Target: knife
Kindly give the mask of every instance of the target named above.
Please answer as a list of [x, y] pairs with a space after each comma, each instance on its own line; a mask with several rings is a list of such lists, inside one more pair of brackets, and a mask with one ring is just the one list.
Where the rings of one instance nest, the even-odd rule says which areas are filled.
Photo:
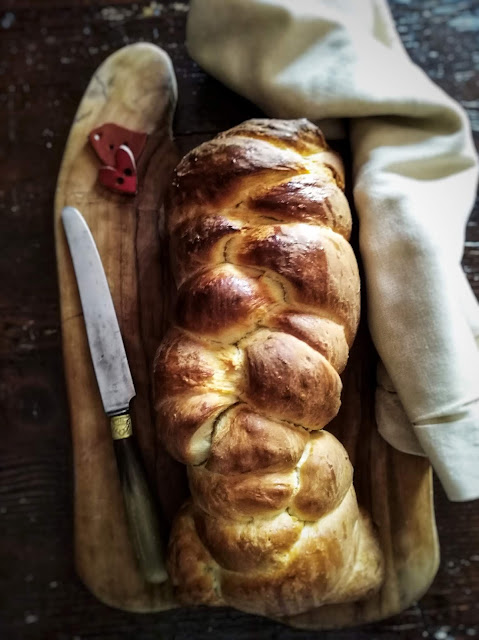
[[129, 407], [130, 402], [136, 394], [119, 326], [107, 280], [95, 242], [88, 226], [80, 212], [72, 207], [65, 207], [62, 211], [62, 220], [72, 259], [82, 306], [91, 356], [105, 413], [110, 417], [111, 430], [131, 538], [141, 573], [148, 582], [159, 583], [167, 580], [158, 518], [143, 466], [133, 436]]

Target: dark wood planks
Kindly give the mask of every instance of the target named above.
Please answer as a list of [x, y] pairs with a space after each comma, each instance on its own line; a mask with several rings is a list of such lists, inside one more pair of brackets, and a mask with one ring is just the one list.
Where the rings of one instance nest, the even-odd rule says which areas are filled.
[[[52, 217], [54, 188], [66, 138], [75, 110], [93, 71], [108, 54], [127, 43], [143, 39], [161, 44], [172, 57], [179, 85], [179, 104], [175, 124], [179, 147], [183, 152], [219, 131], [259, 112], [256, 108], [206, 76], [188, 57], [183, 44], [186, 2], [153, 3], [107, 2], [88, 3], [81, 0], [3, 0], [0, 9], [0, 230], [0, 410], [3, 443], [0, 447], [0, 636], [4, 638], [93, 639], [214, 638], [303, 639], [314, 637], [310, 632], [297, 632], [271, 622], [228, 610], [188, 610], [156, 615], [137, 616], [109, 610], [87, 593], [74, 574], [72, 552], [71, 451], [60, 344], [58, 303]], [[420, 603], [394, 619], [355, 631], [321, 633], [321, 638], [341, 640], [406, 638], [465, 639], [479, 633], [479, 507], [477, 503], [451, 504], [436, 486], [436, 509], [442, 556], [441, 568], [432, 587]], [[391, 0], [391, 5], [400, 34], [412, 58], [442, 87], [465, 106], [471, 118], [479, 145], [478, 61], [478, 9], [476, 0]], [[475, 291], [479, 296], [479, 210], [477, 206], [468, 226], [464, 265]]]

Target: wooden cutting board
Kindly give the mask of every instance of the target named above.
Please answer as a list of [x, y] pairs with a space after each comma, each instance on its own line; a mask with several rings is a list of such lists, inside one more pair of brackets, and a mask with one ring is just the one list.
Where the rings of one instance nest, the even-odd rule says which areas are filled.
[[[176, 103], [176, 82], [170, 60], [162, 50], [152, 45], [142, 43], [125, 47], [108, 58], [95, 73], [80, 104], [69, 136], [58, 180], [55, 204], [55, 230], [61, 305], [64, 362], [70, 409], [74, 459], [75, 494], [74, 498], [76, 567], [83, 582], [102, 602], [129, 611], [158, 611], [176, 607], [170, 585], [146, 585], [138, 571], [129, 538], [108, 421], [104, 415], [90, 358], [75, 278], [59, 217], [64, 205], [76, 206], [87, 220], [100, 252], [116, 308], [137, 393], [132, 405], [133, 421], [151, 484], [155, 488], [166, 541], [172, 517], [187, 494], [185, 470], [158, 447], [155, 438], [151, 391], [151, 370], [154, 353], [169, 321], [171, 289], [163, 240], [162, 196], [172, 170], [179, 158], [172, 139], [172, 120]], [[376, 620], [398, 613], [420, 597], [430, 585], [438, 568], [439, 554], [434, 515], [431, 468], [426, 460], [394, 451], [378, 434], [374, 419], [374, 398], [376, 355], [370, 341], [364, 317], [345, 373], [342, 410], [330, 428], [346, 447], [355, 468], [355, 485], [360, 503], [373, 514], [386, 560], [386, 578], [380, 593], [364, 602], [322, 607], [309, 613], [282, 620], [293, 626], [315, 629], [348, 626]], [[96, 180], [100, 163], [87, 142], [88, 133], [108, 121], [149, 135], [138, 165], [139, 194], [127, 197], [106, 190]]]

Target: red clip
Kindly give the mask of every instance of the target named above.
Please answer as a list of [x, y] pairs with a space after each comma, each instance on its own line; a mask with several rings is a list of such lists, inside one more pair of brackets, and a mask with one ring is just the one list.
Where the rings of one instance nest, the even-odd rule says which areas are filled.
[[106, 165], [110, 166], [114, 165], [116, 152], [120, 146], [128, 146], [137, 162], [144, 148], [147, 138], [147, 134], [130, 130], [112, 123], [106, 123], [101, 126], [93, 130], [89, 135], [89, 141], [101, 161]]
[[107, 188], [120, 193], [134, 195], [137, 190], [137, 177], [135, 159], [132, 152], [128, 146], [120, 145], [115, 154], [114, 161], [114, 166], [107, 166], [100, 168], [98, 176], [101, 184]]

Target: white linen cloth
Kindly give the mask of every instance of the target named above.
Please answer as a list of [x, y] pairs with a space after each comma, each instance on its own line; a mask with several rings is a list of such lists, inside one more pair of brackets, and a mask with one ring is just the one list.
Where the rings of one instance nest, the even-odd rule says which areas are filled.
[[474, 201], [478, 174], [477, 159], [468, 121], [461, 107], [440, 89], [409, 58], [398, 36], [385, 0], [192, 0], [187, 25], [187, 46], [192, 57], [211, 74], [261, 107], [268, 116], [284, 118], [306, 117], [328, 130], [327, 118], [350, 118], [354, 171], [354, 198], [359, 218], [361, 254], [365, 268], [370, 332], [383, 364], [378, 373], [376, 414], [380, 433], [394, 447], [410, 453], [428, 456], [450, 499], [460, 501], [479, 498], [479, 307], [460, 265], [463, 250], [465, 225]]

